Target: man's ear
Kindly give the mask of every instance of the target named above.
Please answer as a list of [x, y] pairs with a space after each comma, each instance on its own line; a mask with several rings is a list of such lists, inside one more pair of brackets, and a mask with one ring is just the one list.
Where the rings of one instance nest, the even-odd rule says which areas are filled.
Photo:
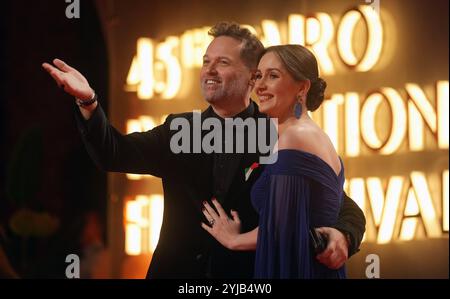
[[251, 77], [249, 83], [249, 84], [252, 88], [253, 89], [255, 85], [256, 81], [256, 74], [257, 70], [255, 69], [251, 71]]

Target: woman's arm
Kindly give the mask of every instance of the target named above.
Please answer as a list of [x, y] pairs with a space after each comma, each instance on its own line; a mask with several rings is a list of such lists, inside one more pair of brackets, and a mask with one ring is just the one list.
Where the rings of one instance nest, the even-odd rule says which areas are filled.
[[233, 242], [232, 243], [230, 248], [229, 249], [237, 251], [245, 251], [256, 250], [257, 237], [258, 233], [258, 227], [256, 227], [256, 228], [249, 232], [237, 235]]
[[209, 226], [202, 222], [201, 226], [219, 242], [228, 249], [238, 251], [246, 251], [255, 250], [256, 246], [258, 231], [258, 227], [251, 231], [240, 234], [241, 225], [238, 213], [231, 209], [231, 214], [232, 218], [228, 217], [227, 213], [223, 209], [219, 202], [214, 198], [212, 202], [216, 209], [215, 211], [205, 200], [204, 205], [203, 213], [209, 223]]

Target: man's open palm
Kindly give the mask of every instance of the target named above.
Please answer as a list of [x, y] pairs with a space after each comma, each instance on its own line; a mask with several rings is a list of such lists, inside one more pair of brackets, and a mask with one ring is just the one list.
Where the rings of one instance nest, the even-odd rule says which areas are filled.
[[61, 60], [57, 59], [53, 59], [54, 66], [48, 63], [43, 63], [42, 66], [53, 78], [55, 80], [59, 87], [63, 88], [66, 92], [73, 96], [82, 100], [86, 100], [91, 99], [94, 93], [88, 82], [84, 76], [75, 69], [71, 67]]

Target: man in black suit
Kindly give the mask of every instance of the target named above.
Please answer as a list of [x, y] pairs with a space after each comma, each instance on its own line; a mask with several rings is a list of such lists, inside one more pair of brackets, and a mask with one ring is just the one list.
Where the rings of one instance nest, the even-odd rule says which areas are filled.
[[[152, 278], [252, 278], [254, 263], [254, 252], [231, 251], [225, 248], [203, 230], [199, 224], [204, 220], [201, 212], [202, 202], [215, 197], [222, 205], [225, 211], [235, 210], [240, 214], [242, 232], [249, 231], [258, 226], [258, 217], [250, 202], [250, 189], [264, 167], [257, 167], [249, 178], [245, 178], [244, 169], [259, 161], [260, 153], [195, 153], [192, 139], [189, 145], [189, 153], [174, 153], [171, 139], [177, 132], [171, 129], [172, 120], [183, 120], [193, 131], [196, 114], [186, 113], [168, 116], [165, 123], [146, 132], [123, 135], [110, 125], [86, 79], [77, 71], [60, 60], [54, 59], [56, 68], [48, 64], [42, 65], [64, 90], [75, 97], [78, 105], [76, 112], [78, 125], [87, 150], [98, 166], [106, 171], [146, 174], [151, 174], [162, 178], [164, 193], [164, 215], [158, 245], [154, 253], [147, 277]], [[214, 37], [205, 54], [200, 77], [202, 93], [210, 105], [199, 117], [203, 120], [209, 118], [217, 119], [223, 126], [225, 118], [259, 119], [267, 117], [259, 112], [258, 107], [250, 98], [254, 82], [254, 73], [263, 47], [259, 40], [248, 31], [233, 23], [219, 23], [208, 32]], [[358, 249], [365, 230], [365, 219], [363, 213], [354, 202], [345, 195], [338, 222], [333, 228], [321, 228], [329, 240], [327, 249], [317, 258], [330, 268], [338, 268]], [[202, 138], [208, 132], [202, 130]], [[248, 131], [243, 134], [248, 138]]]

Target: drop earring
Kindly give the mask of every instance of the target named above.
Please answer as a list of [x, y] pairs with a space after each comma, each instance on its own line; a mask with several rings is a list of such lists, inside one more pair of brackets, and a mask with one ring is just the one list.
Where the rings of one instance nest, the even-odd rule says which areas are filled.
[[300, 96], [298, 96], [296, 97], [297, 101], [294, 106], [294, 116], [297, 118], [295, 119], [300, 119], [302, 112], [302, 105], [299, 99], [300, 99]]

